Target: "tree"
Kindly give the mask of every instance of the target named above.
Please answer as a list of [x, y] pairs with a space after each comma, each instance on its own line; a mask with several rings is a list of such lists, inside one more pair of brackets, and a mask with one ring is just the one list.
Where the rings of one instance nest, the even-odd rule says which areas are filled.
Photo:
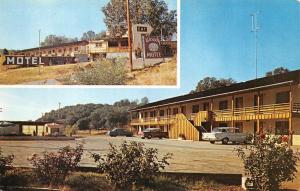
[[48, 35], [42, 43], [41, 41], [41, 46], [52, 46], [59, 45], [65, 43], [75, 42], [79, 40], [76, 38], [68, 38], [64, 36]]
[[140, 106], [145, 105], [149, 103], [149, 99], [147, 97], [143, 97], [142, 99], [141, 97], [141, 103], [139, 104]]
[[106, 31], [101, 31], [100, 33], [96, 34], [96, 35], [95, 39], [98, 40], [105, 38], [107, 35], [106, 36]]
[[[154, 35], [160, 35], [162, 31], [162, 33], [164, 38], [168, 38], [177, 32], [177, 14], [175, 10], [169, 11], [166, 3], [162, 0], [130, 0], [131, 23], [136, 24], [150, 24], [154, 29], [152, 33]], [[104, 13], [105, 17], [104, 21], [112, 37], [120, 37], [127, 33], [126, 9], [125, 4], [123, 0], [111, 0], [108, 4], [102, 8], [102, 12]]]
[[226, 79], [222, 78], [221, 79], [217, 79], [214, 77], [205, 77], [205, 78], [199, 81], [197, 85], [195, 90], [191, 91], [191, 93], [200, 92], [200, 91], [204, 91], [216, 88], [228, 86], [233, 84], [237, 82], [234, 79], [230, 78]]
[[96, 38], [96, 33], [93, 31], [89, 31], [84, 33], [83, 34], [81, 38], [81, 40], [92, 41], [90, 40], [95, 40]]
[[282, 67], [278, 67], [273, 70], [265, 73], [267, 74], [264, 75], [269, 76], [280, 74], [286, 73], [290, 71], [289, 69]]

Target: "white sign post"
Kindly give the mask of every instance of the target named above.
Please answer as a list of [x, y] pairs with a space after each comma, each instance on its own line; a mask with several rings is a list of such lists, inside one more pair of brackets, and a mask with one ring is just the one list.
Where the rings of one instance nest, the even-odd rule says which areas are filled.
[[141, 54], [143, 51], [143, 41], [142, 37], [145, 35], [150, 35], [153, 30], [153, 28], [148, 24], [135, 24], [132, 26], [133, 40], [133, 51], [136, 53], [140, 52]]

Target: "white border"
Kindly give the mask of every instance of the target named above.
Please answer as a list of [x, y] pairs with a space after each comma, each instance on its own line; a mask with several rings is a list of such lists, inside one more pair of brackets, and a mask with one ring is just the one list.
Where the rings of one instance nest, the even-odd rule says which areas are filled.
[[181, 26], [181, 13], [180, 15], [181, 9], [181, 0], [177, 0], [177, 78], [176, 80], [177, 84], [175, 85], [0, 85], [0, 88], [9, 88], [11, 89], [16, 88], [20, 88], [24, 89], [29, 88], [33, 88], [38, 89], [36, 88], [51, 89], [55, 88], [62, 89], [66, 88], [75, 89], [81, 88], [86, 89], [109, 89], [109, 88], [113, 89], [124, 88], [133, 89], [137, 88], [150, 89], [156, 89], [154, 88], [161, 89], [179, 89], [181, 86], [180, 74], [181, 69], [180, 65], [180, 58], [181, 58], [180, 54], [181, 40], [180, 42], [181, 32], [180, 30]]

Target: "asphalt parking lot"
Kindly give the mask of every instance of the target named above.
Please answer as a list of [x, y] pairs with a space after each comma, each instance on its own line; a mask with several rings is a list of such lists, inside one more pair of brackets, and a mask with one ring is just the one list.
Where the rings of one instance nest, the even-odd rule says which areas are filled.
[[84, 143], [85, 150], [83, 159], [80, 165], [87, 166], [96, 166], [90, 156], [90, 152], [106, 153], [108, 149], [108, 145], [110, 142], [117, 145], [121, 144], [123, 140], [130, 141], [134, 141], [143, 142], [146, 147], [158, 148], [160, 155], [170, 152], [173, 153], [173, 159], [170, 161], [171, 165], [166, 169], [167, 171], [182, 172], [192, 172], [231, 173], [242, 173], [242, 163], [237, 157], [236, 152], [234, 152], [235, 145], [211, 144], [207, 142], [186, 141], [163, 139], [142, 139], [138, 137], [114, 137], [114, 138], [106, 136], [91, 136], [73, 141], [0, 141], [0, 144], [5, 154], [15, 154], [15, 165], [20, 166], [29, 166], [28, 157], [35, 153], [41, 153], [44, 151], [55, 151], [65, 146], [69, 145], [73, 146], [77, 143]]

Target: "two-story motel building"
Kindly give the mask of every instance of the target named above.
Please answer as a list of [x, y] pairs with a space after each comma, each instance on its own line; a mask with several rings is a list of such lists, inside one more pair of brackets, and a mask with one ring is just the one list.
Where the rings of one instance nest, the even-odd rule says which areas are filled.
[[239, 132], [256, 133], [264, 132], [269, 129], [272, 133], [291, 136], [292, 145], [300, 145], [300, 70], [238, 83], [228, 86], [171, 98], [147, 104], [132, 110], [132, 114], [131, 127], [139, 131], [149, 127], [159, 127], [164, 131], [168, 132], [170, 138], [177, 139], [180, 134], [191, 140], [201, 140], [201, 131], [200, 126], [205, 127], [209, 132], [213, 127], [224, 126], [233, 126], [239, 128]]

